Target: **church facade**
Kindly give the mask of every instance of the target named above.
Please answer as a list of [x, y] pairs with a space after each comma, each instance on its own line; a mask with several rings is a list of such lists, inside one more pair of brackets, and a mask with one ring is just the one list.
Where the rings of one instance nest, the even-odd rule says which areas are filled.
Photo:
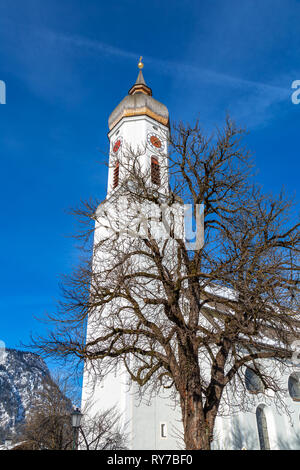
[[[152, 90], [146, 85], [142, 71], [143, 63], [139, 62], [140, 71], [136, 82], [130, 89], [128, 94], [114, 110], [109, 117], [110, 158], [108, 175], [107, 196], [99, 211], [110, 205], [110, 210], [117, 216], [122, 208], [118, 194], [118, 189], [127, 162], [122, 161], [126, 152], [121, 151], [125, 149], [139, 155], [140, 172], [149, 172], [149, 180], [155, 183], [163, 181], [162, 192], [168, 193], [169, 189], [168, 163], [167, 159], [168, 151], [167, 145], [169, 133], [169, 115], [167, 107], [152, 97]], [[121, 364], [101, 377], [101, 370], [97, 371], [87, 363], [84, 372], [82, 399], [82, 411], [87, 409], [90, 416], [94, 416], [102, 410], [117, 406], [128, 434], [128, 448], [135, 450], [147, 449], [174, 450], [183, 448], [181, 416], [180, 406], [175, 406], [167, 392], [146, 394], [140, 398], [137, 384], [131, 384], [125, 367]], [[300, 449], [300, 400], [299, 367], [290, 364], [283, 379], [286, 383], [286, 401], [287, 413], [279, 412], [272, 394], [264, 393], [259, 384], [251, 375], [251, 370], [246, 371], [245, 378], [247, 392], [251, 403], [246, 412], [232, 413], [228, 403], [228, 412], [217, 418], [213, 445], [213, 449]], [[94, 339], [102, 328], [95, 320], [88, 320], [87, 335], [89, 339]], [[93, 243], [97, 244], [102, 237], [107, 235], [107, 228], [103, 228], [100, 211]], [[94, 269], [98, 270], [109, 261], [106, 253], [93, 261]]]

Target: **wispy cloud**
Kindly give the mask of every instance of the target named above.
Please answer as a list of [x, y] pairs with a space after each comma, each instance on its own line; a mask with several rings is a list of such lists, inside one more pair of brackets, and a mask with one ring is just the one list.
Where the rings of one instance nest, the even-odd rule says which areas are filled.
[[[247, 78], [226, 74], [220, 71], [210, 70], [193, 64], [176, 61], [165, 60], [145, 55], [144, 60], [146, 64], [157, 70], [162, 74], [169, 75], [174, 83], [179, 79], [187, 82], [191, 81], [197, 84], [198, 88], [201, 83], [206, 86], [211, 85], [212, 90], [217, 86], [226, 92], [230, 100], [230, 106], [234, 112], [235, 118], [246, 122], [248, 127], [253, 127], [269, 121], [273, 116], [274, 105], [285, 102], [289, 99], [290, 92], [288, 80], [277, 78], [277, 84], [253, 80]], [[92, 39], [76, 35], [68, 35], [47, 30], [42, 34], [46, 34], [52, 41], [57, 41], [63, 47], [69, 47], [79, 51], [87, 51], [93, 54], [99, 54], [103, 57], [114, 57], [128, 61], [137, 62], [140, 52], [131, 51]], [[278, 86], [278, 83], [286, 83], [288, 87]]]
[[[77, 96], [76, 87], [80, 88], [80, 76], [76, 64], [76, 54], [83, 56], [88, 54], [102, 59], [109, 58], [115, 58], [136, 63], [142, 51], [134, 51], [80, 35], [62, 33], [49, 29], [29, 29], [25, 27], [18, 29], [20, 48], [12, 48], [20, 65], [18, 69], [33, 91], [42, 95], [47, 98], [47, 95], [55, 99], [59, 96], [63, 100]], [[222, 96], [226, 95], [227, 101], [234, 110], [237, 117], [241, 117], [253, 125], [271, 118], [273, 105], [289, 100], [290, 93], [289, 82], [284, 78], [276, 77], [276, 82], [268, 83], [251, 79], [247, 77], [226, 74], [219, 70], [212, 70], [193, 63], [170, 60], [163, 60], [156, 57], [144, 56], [145, 63], [161, 74], [169, 76], [173, 85], [179, 81], [189, 83], [194, 82], [200, 90], [200, 84], [213, 94], [216, 89], [223, 90], [219, 105], [224, 106]], [[5, 27], [11, 41], [15, 41], [8, 23], [1, 23]], [[216, 114], [218, 114], [218, 102], [215, 102]], [[282, 83], [287, 86], [278, 86]]]
[[125, 50], [100, 41], [94, 40], [77, 35], [70, 35], [52, 31], [50, 30], [44, 30], [40, 32], [41, 35], [46, 36], [54, 41], [58, 41], [62, 43], [70, 45], [77, 48], [83, 48], [87, 50], [105, 55], [114, 56], [121, 58], [133, 60], [137, 60], [137, 54]]
[[[178, 74], [182, 75], [188, 80], [194, 80], [195, 77], [204, 81], [215, 82], [224, 85], [247, 88], [254, 88], [275, 93], [279, 96], [284, 96], [287, 92], [286, 88], [271, 84], [246, 79], [214, 71], [186, 63], [176, 61], [162, 60], [147, 55], [144, 60], [149, 64], [164, 73], [178, 78]], [[140, 54], [136, 52], [129, 51], [103, 42], [76, 35], [68, 35], [48, 30], [44, 32], [48, 37], [65, 44], [78, 48], [83, 48], [91, 52], [100, 53], [109, 56], [114, 56], [119, 58], [131, 60], [136, 62]]]

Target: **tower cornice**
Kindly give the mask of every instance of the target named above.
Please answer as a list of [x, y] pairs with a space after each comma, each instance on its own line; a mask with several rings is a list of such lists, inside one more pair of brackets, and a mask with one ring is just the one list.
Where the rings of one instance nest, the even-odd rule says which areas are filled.
[[152, 110], [145, 106], [141, 108], [137, 109], [124, 109], [122, 113], [122, 114], [119, 115], [115, 121], [110, 123], [110, 132], [123, 118], [127, 117], [142, 116], [147, 116], [162, 124], [167, 127], [169, 126], [169, 119], [168, 117], [164, 117], [152, 111]]

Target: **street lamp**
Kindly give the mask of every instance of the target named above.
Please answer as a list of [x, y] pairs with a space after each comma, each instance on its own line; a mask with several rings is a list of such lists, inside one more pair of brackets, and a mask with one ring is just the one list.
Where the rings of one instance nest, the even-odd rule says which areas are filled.
[[72, 425], [73, 431], [73, 450], [76, 450], [77, 448], [77, 442], [78, 432], [83, 414], [80, 412], [79, 408], [75, 408], [71, 414]]
[[4, 444], [7, 450], [9, 450], [11, 448], [12, 444], [12, 438], [9, 436], [7, 436], [5, 440], [5, 444]]

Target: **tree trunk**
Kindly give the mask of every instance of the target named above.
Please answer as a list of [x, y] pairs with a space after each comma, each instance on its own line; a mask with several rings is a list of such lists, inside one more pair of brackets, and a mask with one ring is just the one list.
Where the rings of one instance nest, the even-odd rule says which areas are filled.
[[209, 418], [204, 415], [202, 400], [200, 395], [196, 392], [186, 392], [184, 397], [181, 401], [181, 406], [183, 419], [184, 437], [185, 446], [187, 450], [210, 450], [213, 437], [214, 419], [211, 415]]

